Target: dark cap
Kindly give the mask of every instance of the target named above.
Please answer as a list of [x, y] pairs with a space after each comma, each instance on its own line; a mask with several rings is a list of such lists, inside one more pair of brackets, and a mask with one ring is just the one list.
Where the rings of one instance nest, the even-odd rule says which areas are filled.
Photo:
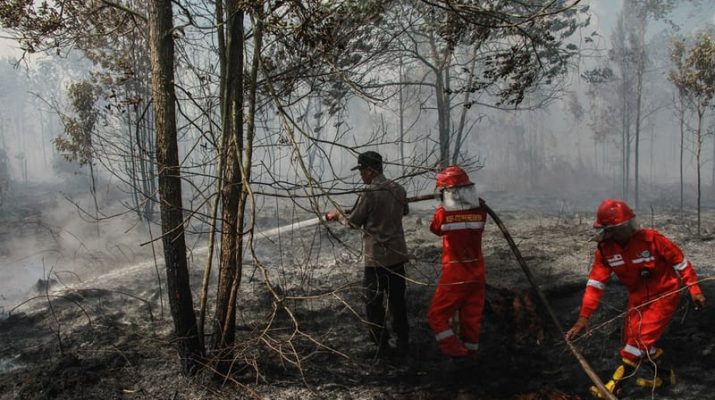
[[379, 153], [372, 151], [368, 151], [363, 153], [359, 154], [358, 158], [357, 165], [350, 170], [353, 170], [367, 168], [371, 168], [376, 171], [382, 172], [382, 157]]

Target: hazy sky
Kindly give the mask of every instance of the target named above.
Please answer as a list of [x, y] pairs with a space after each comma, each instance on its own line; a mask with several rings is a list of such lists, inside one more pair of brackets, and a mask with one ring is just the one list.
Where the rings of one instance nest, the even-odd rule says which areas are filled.
[[[674, 11], [672, 17], [678, 22], [684, 20], [688, 21], [687, 25], [695, 29], [702, 28], [706, 23], [715, 24], [715, 9], [713, 6], [713, 0], [699, 0], [701, 4], [694, 8], [690, 1], [680, 0], [678, 2], [683, 5]], [[611, 26], [616, 16], [623, 6], [623, 0], [583, 0], [581, 4], [590, 4], [593, 16], [592, 20], [605, 36], [610, 32]]]
[[0, 31], [0, 58], [9, 57], [7, 56], [15, 57], [20, 55], [22, 53], [16, 48], [18, 47], [17, 42], [7, 39], [6, 39], [4, 35]]
[[[608, 46], [608, 40], [610, 36], [613, 24], [623, 6], [623, 0], [582, 0], [581, 4], [590, 4], [591, 20], [592, 26], [588, 28], [584, 35], [590, 34], [593, 30], [600, 32], [601, 40], [600, 46]], [[698, 7], [693, 7], [691, 1], [681, 0], [682, 7], [672, 13], [672, 17], [675, 22], [690, 29], [699, 29], [710, 23], [715, 24], [715, 10], [712, 5], [713, 0], [700, 0]], [[9, 57], [19, 57], [21, 52], [17, 43], [8, 39], [10, 35], [0, 32], [0, 58]], [[661, 30], [655, 22], [649, 26], [649, 33], [653, 34]], [[38, 170], [40, 174], [44, 174], [45, 165], [40, 168], [30, 168], [30, 175], [34, 175], [33, 171]], [[32, 62], [32, 57], [28, 57], [28, 61]], [[578, 81], [573, 82], [578, 85]], [[577, 86], [576, 90], [580, 90]]]

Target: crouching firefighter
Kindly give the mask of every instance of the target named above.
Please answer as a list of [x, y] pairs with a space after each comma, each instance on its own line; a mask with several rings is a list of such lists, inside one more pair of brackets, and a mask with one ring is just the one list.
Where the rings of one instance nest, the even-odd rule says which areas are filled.
[[[626, 381], [630, 381], [641, 387], [655, 388], [676, 383], [674, 371], [664, 362], [663, 350], [656, 347], [656, 343], [670, 322], [679, 304], [681, 283], [686, 285], [696, 309], [704, 307], [706, 300], [697, 282], [698, 278], [692, 264], [684, 256], [680, 248], [656, 230], [637, 228], [634, 211], [623, 200], [605, 199], [598, 208], [594, 228], [599, 229], [597, 237], [598, 246], [589, 275], [578, 319], [566, 335], [568, 339], [573, 339], [583, 330], [588, 328], [588, 319], [597, 309], [610, 275], [614, 273], [628, 292], [624, 332], [624, 345], [620, 350], [621, 362], [605, 385], [611, 393], [617, 394]], [[647, 377], [637, 378], [637, 372], [642, 365], [647, 367]], [[591, 387], [592, 394], [599, 398], [607, 397], [595, 387]]]
[[[464, 170], [457, 166], [450, 166], [439, 173], [436, 182], [436, 189], [440, 202], [433, 216], [430, 229], [433, 233], [442, 237], [442, 269], [440, 278], [427, 314], [427, 320], [436, 338], [439, 348], [444, 354], [454, 357], [476, 357], [479, 347], [480, 326], [485, 299], [485, 269], [481, 241], [487, 214], [486, 209], [481, 206], [475, 187]], [[461, 341], [450, 326], [450, 318], [458, 316]]]

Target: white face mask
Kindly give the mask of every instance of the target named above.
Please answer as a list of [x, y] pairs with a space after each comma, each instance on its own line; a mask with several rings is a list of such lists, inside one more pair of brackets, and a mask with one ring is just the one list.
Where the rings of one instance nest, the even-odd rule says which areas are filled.
[[446, 210], [450, 211], [465, 210], [479, 207], [479, 199], [476, 187], [474, 184], [469, 186], [465, 186], [445, 189], [443, 193], [443, 206]]

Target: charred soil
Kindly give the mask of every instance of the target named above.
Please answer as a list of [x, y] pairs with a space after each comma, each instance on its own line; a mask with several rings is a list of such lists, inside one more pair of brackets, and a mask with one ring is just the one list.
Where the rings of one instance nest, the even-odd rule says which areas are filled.
[[[37, 288], [37, 293], [0, 322], [0, 399], [233, 399], [237, 398], [302, 399], [587, 399], [590, 381], [564, 343], [495, 224], [488, 224], [484, 240], [488, 285], [479, 359], [454, 361], [440, 354], [424, 318], [440, 271], [440, 241], [427, 230], [431, 212], [426, 206], [404, 219], [408, 243], [413, 258], [407, 270], [411, 347], [408, 356], [377, 359], [364, 325], [360, 286], [362, 270], [359, 258], [359, 233], [338, 227], [323, 225], [279, 238], [256, 238], [256, 259], [245, 262], [239, 304], [238, 333], [234, 374], [218, 381], [208, 369], [191, 378], [182, 377], [172, 341], [172, 323], [153, 262], [140, 263], [74, 282], [50, 282]], [[595, 243], [590, 242], [590, 213], [503, 212], [493, 206], [509, 229], [565, 330], [575, 321]], [[626, 387], [620, 399], [715, 399], [714, 313], [712, 307], [695, 312], [685, 297], [661, 343], [677, 373], [678, 385], [654, 391]], [[609, 286], [590, 333], [574, 342], [604, 380], [617, 365], [626, 290], [614, 280]], [[698, 238], [693, 229], [694, 215], [675, 212], [656, 213], [643, 225], [653, 225], [681, 246], [702, 279], [702, 287], [709, 300], [715, 300], [713, 269], [715, 211], [704, 215], [705, 234]], [[206, 255], [197, 248], [191, 262], [192, 283], [199, 285]]]

